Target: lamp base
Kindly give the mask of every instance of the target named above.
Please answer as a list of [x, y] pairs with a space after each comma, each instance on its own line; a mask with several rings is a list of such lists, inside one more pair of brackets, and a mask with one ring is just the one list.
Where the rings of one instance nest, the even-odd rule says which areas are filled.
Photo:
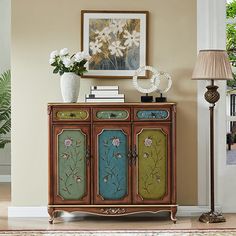
[[199, 217], [199, 221], [205, 223], [217, 223], [226, 222], [226, 220], [222, 214], [222, 213], [215, 212], [209, 211], [211, 212], [204, 213]]

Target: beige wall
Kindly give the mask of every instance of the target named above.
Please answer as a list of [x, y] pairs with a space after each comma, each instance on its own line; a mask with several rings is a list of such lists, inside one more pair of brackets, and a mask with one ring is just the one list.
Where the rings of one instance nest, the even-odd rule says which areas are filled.
[[[47, 205], [47, 111], [46, 106], [48, 102], [56, 102], [61, 101], [58, 75], [52, 75], [52, 69], [48, 64], [48, 55], [52, 50], [67, 47], [72, 51], [80, 49], [80, 13], [81, 9], [114, 10], [145, 10], [150, 11], [150, 26], [149, 31], [150, 41], [148, 47], [150, 55], [150, 65], [170, 73], [173, 78], [173, 86], [168, 95], [169, 100], [178, 102], [177, 140], [178, 176], [178, 203], [182, 205], [193, 205], [197, 203], [197, 170], [196, 121], [197, 117], [196, 108], [196, 83], [190, 80], [196, 54], [196, 0], [144, 0], [88, 0], [20, 0], [12, 0], [12, 71], [13, 75], [12, 84], [13, 114], [12, 121], [13, 125], [12, 146], [12, 191], [13, 206]], [[114, 80], [82, 79], [81, 84], [80, 102], [84, 97], [84, 93], [88, 93], [90, 85], [99, 84], [109, 85], [118, 84], [122, 92], [126, 94], [127, 101], [139, 101], [140, 94], [133, 89], [131, 80]]]

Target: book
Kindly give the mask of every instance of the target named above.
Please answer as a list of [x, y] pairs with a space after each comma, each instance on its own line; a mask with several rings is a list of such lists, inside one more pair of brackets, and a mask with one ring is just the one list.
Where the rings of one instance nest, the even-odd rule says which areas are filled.
[[119, 86], [91, 86], [91, 91], [94, 90], [119, 90]]
[[103, 93], [104, 94], [95, 94], [97, 95], [93, 94], [86, 95], [86, 98], [94, 98], [92, 99], [97, 98], [105, 98], [103, 99], [108, 98], [113, 98], [117, 99], [120, 98], [124, 99], [125, 95], [124, 97], [124, 94], [115, 94], [107, 95]]
[[91, 98], [86, 98], [86, 100], [84, 101], [89, 102], [115, 102], [113, 103], [120, 102], [124, 102], [124, 99], [118, 98], [119, 99], [109, 98], [93, 98], [95, 99]]
[[104, 95], [105, 96], [109, 96], [118, 95], [119, 93], [119, 91], [117, 90], [91, 90], [91, 94], [97, 96]]

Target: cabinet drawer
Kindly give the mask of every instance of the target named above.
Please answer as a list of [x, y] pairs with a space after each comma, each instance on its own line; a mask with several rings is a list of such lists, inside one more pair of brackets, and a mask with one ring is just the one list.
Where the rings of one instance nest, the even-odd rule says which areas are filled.
[[53, 111], [53, 120], [56, 121], [90, 121], [90, 110], [87, 108], [55, 108]]
[[171, 112], [169, 108], [148, 108], [142, 109], [144, 108], [134, 108], [134, 120], [137, 121], [142, 121], [146, 120], [155, 121], [165, 120], [169, 120], [171, 119], [170, 112]]
[[93, 120], [96, 121], [130, 121], [130, 109], [128, 108], [94, 108], [93, 111]]

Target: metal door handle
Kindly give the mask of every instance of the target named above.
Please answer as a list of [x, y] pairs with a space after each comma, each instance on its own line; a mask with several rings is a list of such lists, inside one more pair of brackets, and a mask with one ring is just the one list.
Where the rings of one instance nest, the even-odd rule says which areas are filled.
[[91, 158], [89, 149], [87, 149], [86, 152], [85, 157], [87, 161], [88, 164], [90, 162], [90, 158]]
[[134, 144], [133, 155], [132, 153], [133, 158], [133, 162], [136, 166], [136, 161], [138, 157], [137, 150], [136, 144], [135, 146]]

